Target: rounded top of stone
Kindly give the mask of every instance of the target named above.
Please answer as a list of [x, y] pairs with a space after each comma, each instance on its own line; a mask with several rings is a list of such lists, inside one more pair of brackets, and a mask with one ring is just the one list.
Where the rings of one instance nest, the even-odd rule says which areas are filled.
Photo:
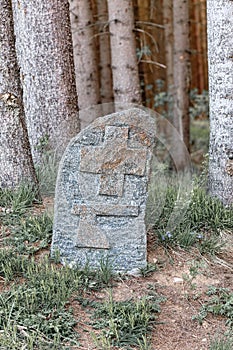
[[[104, 116], [96, 118], [94, 121], [82, 130], [72, 139], [67, 147], [67, 149], [73, 144], [84, 137], [88, 133], [89, 133], [94, 129], [99, 129], [99, 130], [103, 129], [107, 126], [129, 127], [131, 129], [135, 130], [136, 133], [140, 133], [143, 132], [147, 138], [154, 140], [156, 133], [156, 118], [158, 115], [156, 112], [151, 110], [144, 107], [139, 108], [132, 108], [125, 110], [120, 111]], [[148, 144], [143, 142], [141, 142], [145, 144], [144, 145], [149, 147], [153, 142]]]

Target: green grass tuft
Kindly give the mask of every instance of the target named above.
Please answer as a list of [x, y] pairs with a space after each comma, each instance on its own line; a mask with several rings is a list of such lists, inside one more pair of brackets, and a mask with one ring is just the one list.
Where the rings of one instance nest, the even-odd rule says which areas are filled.
[[[202, 254], [209, 254], [214, 255], [220, 252], [224, 245], [221, 239], [221, 232], [225, 230], [233, 231], [233, 212], [230, 208], [226, 208], [218, 199], [210, 197], [201, 187], [195, 185], [189, 205], [184, 215], [182, 222], [171, 232], [166, 230], [169, 219], [173, 212], [177, 195], [177, 186], [169, 185], [167, 189], [162, 212], [159, 218], [154, 221], [153, 228], [161, 244], [162, 244], [166, 247], [171, 246], [179, 246], [183, 248], [187, 248], [192, 246], [196, 246]], [[152, 190], [156, 192], [156, 187]]]
[[12, 230], [12, 234], [8, 240], [6, 240], [7, 244], [10, 244], [15, 247], [16, 251], [23, 254], [33, 254], [43, 248], [47, 248], [51, 242], [52, 236], [52, 223], [53, 225], [52, 219], [49, 213], [45, 212], [36, 216], [32, 216], [32, 215], [20, 218], [19, 222], [16, 224]]
[[25, 212], [28, 208], [32, 206], [35, 201], [37, 201], [36, 197], [36, 193], [34, 189], [29, 185], [23, 185], [18, 188], [19, 189], [14, 190], [6, 189], [0, 189], [0, 206], [5, 209], [3, 212], [6, 213], [21, 214]]
[[[73, 269], [66, 267], [60, 268], [50, 262], [48, 258], [41, 262], [37, 262], [33, 259], [27, 259], [20, 256], [13, 258], [13, 252], [1, 256], [1, 275], [7, 281], [12, 280], [17, 277], [23, 279], [19, 285], [13, 285], [11, 289], [0, 294], [0, 327], [8, 342], [14, 338], [13, 333], [18, 337], [15, 348], [12, 344], [12, 349], [16, 349], [20, 341], [22, 333], [27, 334], [25, 341], [31, 341], [33, 349], [48, 343], [61, 345], [65, 343], [77, 343], [78, 335], [74, 329], [77, 322], [74, 317], [71, 309], [68, 307], [70, 298], [74, 294], [81, 296], [88, 289], [97, 289], [104, 286], [109, 282], [106, 278], [106, 274], [101, 272], [97, 273], [86, 268], [85, 270]], [[28, 342], [23, 342], [26, 346]], [[11, 338], [8, 334], [12, 334]]]
[[43, 154], [42, 159], [40, 165], [38, 165], [36, 171], [40, 186], [40, 192], [44, 195], [54, 195], [56, 182], [57, 175], [59, 162], [56, 155], [50, 151], [48, 151]]
[[157, 318], [157, 314], [160, 310], [159, 303], [155, 298], [144, 297], [135, 301], [131, 300], [118, 302], [114, 301], [110, 292], [109, 300], [104, 303], [91, 303], [95, 310], [93, 316], [95, 320], [91, 325], [96, 329], [101, 330], [101, 333], [97, 340], [97, 342], [100, 346], [108, 344], [111, 346], [124, 346], [128, 347], [142, 345], [150, 332], [152, 330]]
[[210, 346], [209, 350], [232, 350], [233, 348], [233, 338], [231, 337], [226, 337], [224, 338], [216, 339], [212, 340]]

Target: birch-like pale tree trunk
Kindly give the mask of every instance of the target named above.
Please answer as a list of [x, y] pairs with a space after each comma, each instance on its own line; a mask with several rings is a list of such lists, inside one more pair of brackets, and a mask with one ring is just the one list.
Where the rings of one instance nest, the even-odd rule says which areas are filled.
[[131, 103], [136, 104], [141, 104], [141, 99], [140, 86], [138, 68], [136, 54], [136, 49], [135, 36], [133, 31], [134, 27], [134, 21], [133, 4], [132, 0], [108, 0], [109, 26], [110, 32], [111, 52], [112, 64], [113, 86], [115, 105], [115, 109], [122, 108], [124, 104], [126, 105]]
[[0, 188], [12, 188], [17, 187], [21, 184], [26, 183], [36, 188], [38, 184], [35, 171], [33, 164], [26, 126], [22, 100], [22, 91], [20, 83], [19, 70], [16, 57], [12, 9], [10, 0], [0, 0], [0, 85], [0, 174]]
[[103, 111], [103, 115], [113, 113], [113, 89], [112, 80], [111, 61], [110, 42], [108, 22], [108, 15], [107, 0], [96, 0], [98, 16], [99, 28], [99, 57], [100, 79], [100, 90], [102, 107]]
[[23, 90], [24, 104], [26, 119], [33, 157], [36, 162], [40, 160], [42, 145], [48, 143], [49, 149], [55, 150], [58, 157], [62, 154], [68, 142], [79, 130], [78, 110], [73, 59], [73, 55], [68, 0], [29, 0], [12, 0], [13, 8], [15, 32], [16, 36], [16, 51], [19, 63]]
[[[174, 46], [173, 54], [174, 53], [173, 63], [174, 65], [173, 71], [174, 87], [174, 93], [173, 124], [179, 133], [188, 150], [189, 149], [190, 137], [189, 103], [190, 77], [190, 52], [189, 29], [189, 0], [173, 0], [173, 24]], [[178, 171], [185, 167], [185, 158], [183, 154], [183, 149], [178, 149], [177, 146], [176, 153], [177, 151], [176, 164]]]
[[79, 114], [81, 123], [81, 127], [83, 127], [90, 123], [96, 116], [95, 111], [92, 107], [100, 103], [100, 94], [99, 83], [98, 64], [95, 37], [93, 16], [92, 13], [91, 0], [70, 0], [70, 13], [72, 33], [76, 79], [76, 84], [78, 95], [80, 113]]
[[209, 160], [209, 188], [210, 194], [219, 198], [225, 205], [232, 205], [233, 201], [233, 0], [207, 0], [207, 20], [208, 42], [209, 83], [210, 111], [210, 137]]

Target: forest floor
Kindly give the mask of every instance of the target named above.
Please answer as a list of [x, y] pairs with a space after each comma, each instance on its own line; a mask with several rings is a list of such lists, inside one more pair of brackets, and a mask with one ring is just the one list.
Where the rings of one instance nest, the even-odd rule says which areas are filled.
[[[221, 256], [210, 259], [199, 255], [198, 251], [192, 250], [188, 252], [180, 249], [172, 250], [167, 250], [152, 241], [148, 246], [148, 261], [154, 263], [158, 264], [159, 268], [148, 276], [142, 277], [129, 277], [121, 281], [118, 281], [112, 289], [112, 293], [114, 301], [123, 301], [131, 299], [137, 299], [149, 295], [153, 292], [160, 296], [164, 297], [164, 301], [160, 304], [161, 309], [158, 315], [155, 326], [151, 334], [149, 350], [209, 350], [211, 342], [215, 339], [222, 338], [229, 329], [226, 325], [226, 318], [221, 316], [214, 316], [210, 314], [203, 320], [202, 324], [192, 318], [198, 315], [202, 306], [207, 302], [209, 298], [206, 293], [210, 286], [227, 288], [233, 293], [233, 242], [229, 241], [228, 247]], [[97, 349], [93, 341], [92, 329], [89, 325], [89, 315], [84, 311], [86, 310], [75, 303], [73, 305], [77, 317], [82, 319], [83, 330], [81, 334], [81, 345], [79, 349]], [[102, 290], [91, 294], [89, 299], [105, 302], [109, 297], [109, 290]], [[111, 347], [108, 349], [126, 349], [119, 347]]]
[[[214, 339], [222, 337], [230, 328], [226, 325], [227, 317], [207, 313], [206, 317], [197, 317], [202, 307], [208, 304], [210, 297], [206, 294], [209, 288], [227, 288], [232, 297], [233, 289], [233, 232], [228, 231], [224, 236], [225, 244], [220, 254], [216, 256], [202, 256], [196, 247], [188, 250], [161, 246], [154, 233], [148, 233], [148, 264], [154, 268], [145, 272], [144, 276], [121, 276], [114, 278], [110, 287], [90, 290], [85, 291], [82, 297], [82, 302], [76, 297], [70, 298], [67, 306], [72, 308], [74, 317], [77, 321], [75, 328], [78, 334], [78, 345], [65, 347], [67, 349], [91, 350], [96, 349], [106, 350], [110, 349], [171, 350], [210, 350], [210, 344]], [[88, 304], [93, 302], [104, 303], [109, 301], [110, 295], [115, 302], [149, 299], [156, 296], [160, 301], [160, 310], [156, 315], [156, 319], [152, 330], [144, 341], [141, 347], [128, 346], [124, 347], [114, 347], [104, 343], [103, 336], [98, 337], [102, 331], [101, 327], [97, 330], [92, 325], [92, 318]], [[33, 209], [37, 216], [47, 210], [52, 211], [53, 203], [52, 198], [45, 198], [43, 205], [38, 205]], [[49, 246], [44, 249], [39, 250], [35, 256], [38, 261], [49, 255]], [[11, 288], [11, 284], [6, 284], [1, 276], [0, 291], [1, 293]], [[233, 309], [229, 314], [233, 323]], [[0, 345], [0, 349], [11, 349], [8, 347], [4, 347]], [[230, 307], [233, 308], [232, 299]]]
[[[156, 271], [152, 271], [143, 277], [136, 277], [130, 276], [121, 279], [117, 279], [111, 288], [111, 294], [115, 302], [140, 299], [149, 295], [156, 295], [162, 297], [161, 309], [157, 316], [156, 324], [151, 333], [147, 348], [144, 344], [143, 350], [209, 350], [211, 342], [215, 339], [223, 338], [225, 334], [229, 333], [229, 328], [226, 324], [226, 317], [209, 314], [200, 322], [196, 319], [202, 307], [210, 299], [207, 293], [209, 287], [226, 288], [233, 294], [233, 232], [229, 232], [224, 236], [225, 244], [221, 253], [217, 256], [203, 256], [197, 249], [192, 248], [187, 251], [179, 248], [166, 248], [159, 243], [154, 233], [148, 232], [148, 263], [156, 266]], [[74, 349], [86, 350], [101, 349], [101, 345], [97, 346], [93, 340], [93, 333], [99, 334], [90, 325], [90, 316], [86, 309], [75, 301], [70, 301], [77, 319], [82, 320], [82, 330], [77, 325], [77, 330], [80, 335], [80, 347], [74, 347]], [[86, 294], [90, 301], [104, 302], [109, 299], [109, 288]], [[119, 350], [127, 347], [110, 347], [105, 349]], [[231, 298], [232, 315], [233, 313], [233, 302]]]

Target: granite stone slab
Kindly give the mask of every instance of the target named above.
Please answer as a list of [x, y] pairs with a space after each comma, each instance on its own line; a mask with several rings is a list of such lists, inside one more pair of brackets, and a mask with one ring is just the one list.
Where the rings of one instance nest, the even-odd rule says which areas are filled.
[[155, 119], [142, 109], [136, 108], [119, 112], [97, 119], [71, 140], [60, 163], [56, 187], [54, 221], [52, 247], [52, 256], [58, 250], [63, 264], [83, 266], [88, 263], [92, 268], [98, 268], [102, 260], [108, 258], [114, 271], [125, 272], [132, 272], [146, 266], [146, 241], [145, 214], [151, 158], [155, 140]]

